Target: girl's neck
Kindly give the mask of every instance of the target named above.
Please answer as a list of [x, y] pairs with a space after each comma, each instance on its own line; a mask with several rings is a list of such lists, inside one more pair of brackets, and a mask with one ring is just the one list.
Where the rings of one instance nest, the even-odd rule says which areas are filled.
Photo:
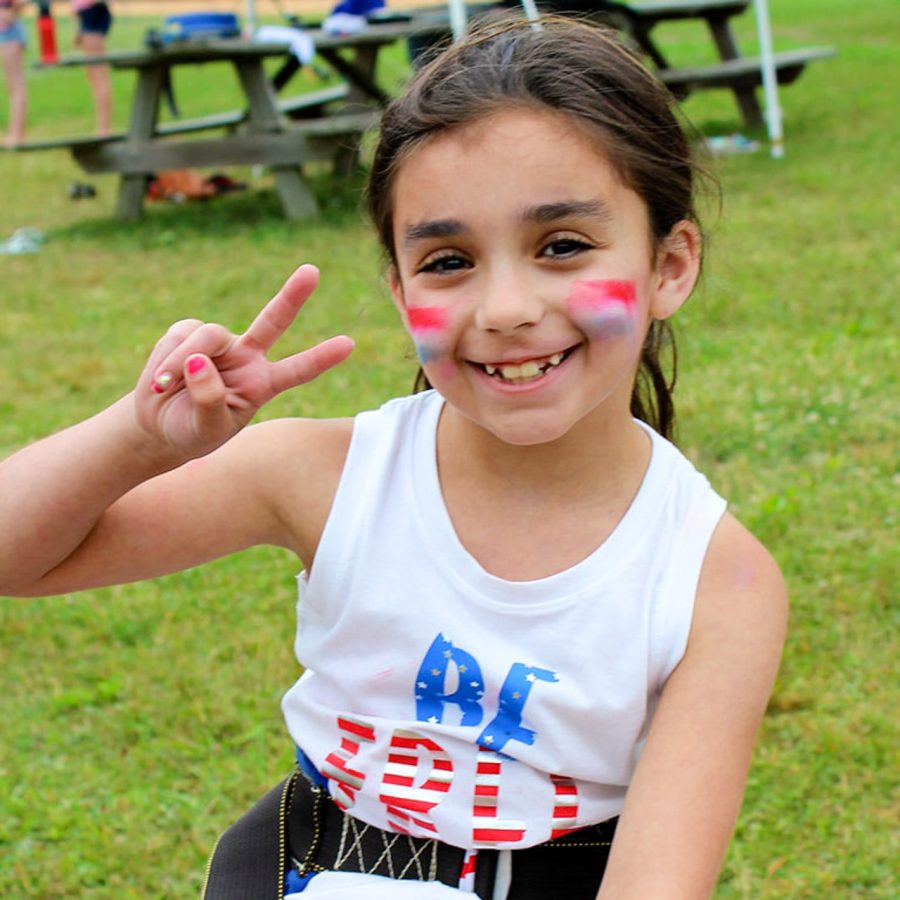
[[651, 444], [643, 430], [627, 414], [614, 416], [600, 409], [580, 422], [563, 437], [549, 444], [522, 446], [508, 445], [467, 419], [450, 406], [445, 406], [438, 428], [437, 443], [439, 476], [445, 504], [461, 543], [490, 573], [513, 581], [532, 580], [560, 572], [583, 560], [606, 540], [620, 522], [639, 489], [650, 460]]
[[519, 446], [506, 443], [447, 405], [443, 411], [438, 429], [438, 458], [442, 480], [457, 468], [471, 480], [497, 486], [498, 490], [529, 491], [537, 495], [567, 493], [606, 493], [605, 485], [617, 486], [635, 476], [642, 477], [649, 460], [650, 442], [641, 428], [635, 424], [629, 412], [598, 410], [583, 419], [558, 440], [542, 444]]

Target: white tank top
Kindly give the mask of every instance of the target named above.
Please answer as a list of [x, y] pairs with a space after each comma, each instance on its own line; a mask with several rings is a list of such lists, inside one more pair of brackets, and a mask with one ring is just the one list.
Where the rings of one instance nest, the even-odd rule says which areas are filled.
[[385, 829], [439, 839], [462, 848], [529, 846], [619, 814], [662, 685], [684, 654], [702, 561], [726, 504], [676, 448], [650, 429], [653, 455], [641, 486], [615, 531], [589, 557], [565, 571], [533, 581], [510, 582], [486, 572], [459, 542], [443, 500], [436, 466], [436, 429], [443, 401], [436, 392], [397, 399], [356, 418], [347, 460], [310, 576], [300, 574], [296, 654], [306, 671], [282, 700], [289, 733], [338, 804], [357, 818]]

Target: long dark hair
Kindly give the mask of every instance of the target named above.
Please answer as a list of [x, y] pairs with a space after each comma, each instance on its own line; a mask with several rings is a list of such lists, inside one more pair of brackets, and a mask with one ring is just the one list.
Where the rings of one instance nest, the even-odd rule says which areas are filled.
[[[520, 19], [487, 23], [433, 58], [416, 73], [404, 94], [389, 105], [383, 116], [368, 187], [368, 209], [388, 258], [396, 264], [393, 230], [393, 188], [396, 175], [405, 160], [432, 135], [514, 106], [565, 112], [592, 130], [623, 183], [635, 191], [647, 204], [654, 254], [677, 222], [687, 219], [699, 225], [694, 199], [699, 168], [671, 94], [611, 29], [567, 18], [546, 17], [538, 30]], [[668, 321], [652, 321], [641, 354], [640, 367], [631, 398], [631, 413], [670, 438], [674, 431], [673, 393], [677, 371], [675, 344]], [[415, 389], [429, 386], [420, 368]]]

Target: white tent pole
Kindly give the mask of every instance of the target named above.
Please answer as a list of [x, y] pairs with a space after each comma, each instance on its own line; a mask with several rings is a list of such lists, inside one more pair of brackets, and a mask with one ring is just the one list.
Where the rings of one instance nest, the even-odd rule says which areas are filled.
[[467, 20], [467, 13], [465, 4], [465, 0], [449, 0], [449, 13], [452, 36], [455, 41], [461, 39], [465, 32]]
[[760, 50], [762, 79], [765, 98], [765, 116], [771, 149], [772, 158], [782, 158], [784, 154], [782, 123], [782, 114], [779, 101], [777, 81], [767, 0], [754, 0]]
[[529, 21], [531, 22], [534, 29], [540, 29], [540, 17], [534, 0], [521, 0], [521, 4]]
[[[466, 31], [467, 15], [465, 0], [448, 0], [449, 14], [451, 29], [454, 40], [459, 40]], [[532, 28], [540, 29], [540, 17], [534, 0], [521, 0], [521, 4], [528, 20], [532, 23]]]
[[245, 32], [251, 36], [255, 35], [257, 28], [256, 5], [255, 0], [247, 0], [246, 9], [246, 20], [247, 18]]

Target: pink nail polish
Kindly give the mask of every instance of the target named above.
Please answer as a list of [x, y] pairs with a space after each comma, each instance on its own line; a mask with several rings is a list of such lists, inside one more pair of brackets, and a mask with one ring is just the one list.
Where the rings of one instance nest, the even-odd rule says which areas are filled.
[[192, 375], [196, 374], [202, 370], [205, 367], [206, 363], [205, 359], [201, 357], [191, 357], [187, 363], [187, 372]]

